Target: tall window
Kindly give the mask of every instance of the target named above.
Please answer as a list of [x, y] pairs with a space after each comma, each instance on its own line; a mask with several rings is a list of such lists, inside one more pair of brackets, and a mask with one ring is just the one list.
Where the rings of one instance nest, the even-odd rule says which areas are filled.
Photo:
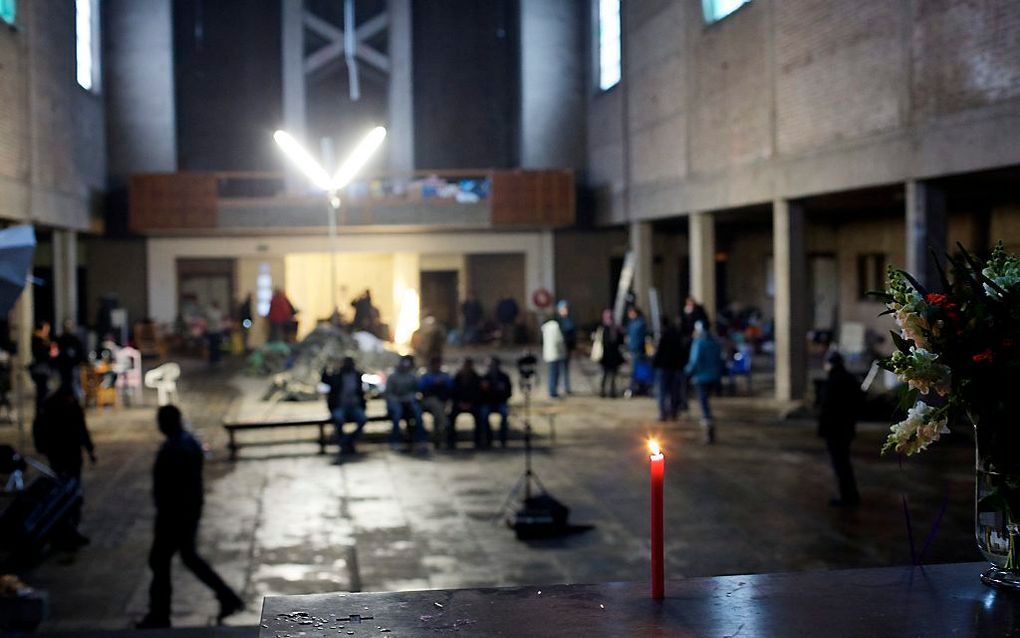
[[720, 20], [726, 17], [751, 0], [702, 0], [703, 10], [705, 22], [710, 24]]
[[621, 78], [621, 41], [620, 0], [598, 0], [598, 85], [601, 90], [607, 90], [618, 84]]
[[16, 17], [16, 0], [0, 0], [0, 21], [8, 24], [9, 25], [14, 25]]
[[882, 253], [866, 253], [857, 255], [857, 293], [858, 299], [863, 301], [874, 300], [868, 293], [874, 291], [879, 291], [885, 289], [886, 265], [886, 255]]
[[98, 89], [99, 78], [98, 33], [99, 18], [97, 8], [98, 0], [75, 0], [76, 28], [76, 76], [78, 84], [87, 90], [93, 91]]

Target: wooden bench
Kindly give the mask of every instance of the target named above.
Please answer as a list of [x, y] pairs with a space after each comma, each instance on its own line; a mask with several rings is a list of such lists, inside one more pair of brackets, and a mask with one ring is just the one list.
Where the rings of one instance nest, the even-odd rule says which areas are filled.
[[[228, 446], [230, 460], [237, 460], [237, 450], [243, 445], [236, 440], [236, 433], [240, 431], [261, 430], [267, 429], [318, 426], [318, 438], [312, 441], [319, 444], [319, 454], [325, 454], [329, 438], [326, 432], [326, 426], [332, 426], [332, 420], [326, 417], [316, 419], [237, 422], [224, 422], [223, 427], [227, 432], [229, 437]], [[386, 414], [368, 415], [367, 422], [388, 422], [389, 418]], [[305, 442], [304, 439], [291, 442]], [[271, 443], [278, 443], [276, 440]]]

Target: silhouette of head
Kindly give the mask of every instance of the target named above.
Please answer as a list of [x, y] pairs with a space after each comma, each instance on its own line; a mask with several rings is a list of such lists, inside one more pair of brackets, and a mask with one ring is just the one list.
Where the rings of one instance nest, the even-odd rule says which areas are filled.
[[165, 436], [170, 437], [179, 434], [183, 429], [183, 419], [181, 411], [175, 405], [166, 405], [160, 407], [157, 412], [157, 422], [160, 430]]

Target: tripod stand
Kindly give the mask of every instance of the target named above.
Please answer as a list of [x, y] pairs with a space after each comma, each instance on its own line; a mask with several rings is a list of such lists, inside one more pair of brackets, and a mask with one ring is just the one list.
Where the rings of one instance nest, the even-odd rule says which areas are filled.
[[522, 489], [524, 493], [523, 503], [529, 501], [533, 495], [533, 485], [538, 488], [540, 494], [545, 494], [546, 490], [540, 479], [534, 472], [532, 468], [532, 455], [531, 398], [533, 377], [529, 375], [521, 375], [520, 384], [524, 397], [524, 432], [525, 454], [525, 469], [518, 479], [494, 517], [494, 522], [498, 521], [500, 517], [509, 512], [512, 516], [511, 505], [518, 500]]

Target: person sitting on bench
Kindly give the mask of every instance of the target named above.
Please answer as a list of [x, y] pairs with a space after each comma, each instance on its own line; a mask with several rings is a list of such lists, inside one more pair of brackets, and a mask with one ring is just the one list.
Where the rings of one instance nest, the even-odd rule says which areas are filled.
[[[362, 381], [362, 372], [356, 368], [353, 358], [344, 357], [339, 368], [331, 366], [322, 371], [321, 382], [330, 387], [326, 399], [331, 419], [335, 426], [337, 438], [340, 446], [338, 455], [355, 454], [355, 442], [360, 438], [366, 423], [365, 408], [366, 404]], [[354, 433], [344, 435], [343, 425], [350, 422], [357, 423]]]
[[473, 360], [467, 357], [453, 379], [452, 404], [447, 433], [447, 445], [449, 449], [454, 449], [456, 445], [456, 420], [460, 414], [466, 412], [471, 414], [474, 419], [476, 446], [481, 439], [481, 426], [480, 411], [482, 400], [481, 379], [475, 370]]
[[481, 384], [483, 404], [480, 409], [480, 418], [482, 426], [482, 432], [476, 436], [476, 447], [491, 447], [493, 436], [490, 421], [490, 417], [494, 412], [500, 416], [500, 426], [499, 435], [501, 447], [507, 447], [508, 430], [508, 401], [512, 394], [512, 385], [509, 377], [501, 368], [501, 360], [494, 355], [490, 360], [487, 372], [481, 379]]
[[434, 356], [429, 362], [427, 370], [420, 378], [419, 387], [422, 397], [422, 406], [424, 411], [432, 415], [433, 427], [433, 434], [437, 447], [440, 443], [441, 436], [448, 431], [447, 408], [450, 398], [453, 381], [451, 376], [443, 370], [441, 359]]
[[400, 360], [386, 381], [386, 390], [385, 395], [388, 414], [392, 423], [392, 429], [390, 437], [390, 447], [398, 451], [402, 446], [400, 427], [400, 419], [407, 419], [409, 428], [413, 428], [413, 438], [418, 451], [428, 451], [427, 438], [422, 422], [422, 411], [417, 398], [418, 378], [413, 367], [414, 358], [406, 354]]

